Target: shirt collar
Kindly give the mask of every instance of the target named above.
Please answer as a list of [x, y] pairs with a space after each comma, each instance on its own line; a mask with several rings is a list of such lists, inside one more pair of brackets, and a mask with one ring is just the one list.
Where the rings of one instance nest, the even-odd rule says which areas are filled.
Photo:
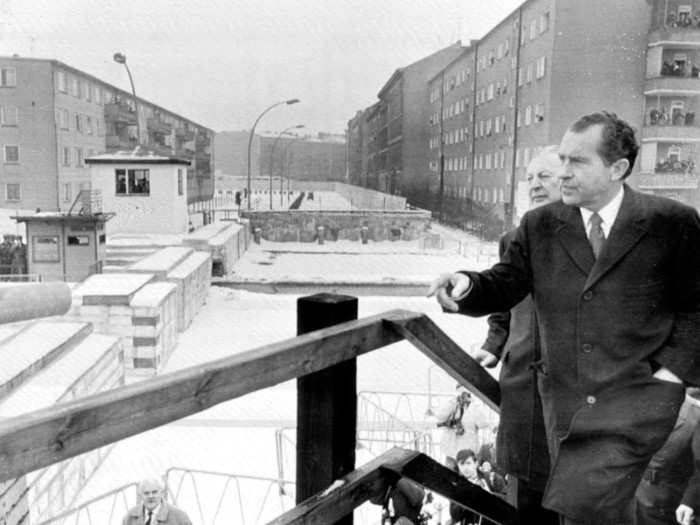
[[[152, 524], [154, 524], [157, 517], [160, 511], [162, 504], [163, 503], [159, 503], [152, 511], [152, 517], [153, 515]], [[148, 515], [148, 511], [144, 506], [144, 520], [147, 519]]]
[[[607, 204], [597, 212], [602, 220], [601, 226], [605, 234], [605, 238], [609, 237], [610, 232], [621, 206], [624, 194], [624, 188], [621, 186], [614, 198]], [[580, 211], [584, 226], [584, 228], [588, 233], [590, 226], [590, 219], [594, 212], [586, 208], [581, 207]]]

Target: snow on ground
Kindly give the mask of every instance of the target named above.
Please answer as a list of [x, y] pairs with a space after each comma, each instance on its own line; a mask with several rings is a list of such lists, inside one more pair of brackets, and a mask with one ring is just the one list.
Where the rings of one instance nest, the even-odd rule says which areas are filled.
[[[104, 463], [80, 495], [80, 502], [146, 476], [161, 475], [170, 467], [277, 478], [282, 464], [285, 477], [293, 470], [293, 444], [280, 445], [281, 436], [293, 436], [296, 414], [296, 381], [290, 381], [223, 403], [177, 422], [123, 440], [116, 444]], [[296, 335], [296, 302], [299, 295], [263, 294], [215, 286], [210, 289], [206, 303], [185, 332], [180, 335], [178, 345], [164, 366], [164, 374], [242, 352]], [[244, 278], [269, 279], [317, 277], [321, 285], [309, 294], [322, 290], [324, 281], [352, 279], [367, 282], [399, 278], [427, 283], [440, 272], [473, 267], [478, 262], [453, 254], [416, 254], [411, 247], [385, 242], [372, 246], [376, 253], [353, 254], [325, 253], [273, 253], [273, 242], [251, 249], [236, 268], [236, 274]], [[431, 425], [425, 413], [427, 395], [452, 394], [456, 382], [409, 343], [402, 341], [358, 358], [358, 391], [361, 397], [370, 399], [384, 411], [402, 419]], [[475, 319], [443, 313], [433, 298], [361, 296], [358, 301], [359, 318], [398, 308], [425, 313], [462, 347], [471, 352], [483, 342], [487, 327], [485, 319]], [[211, 507], [223, 488], [222, 482], [204, 478], [212, 475], [188, 473], [188, 487], [180, 500], [195, 520], [214, 525], [231, 521], [211, 520]], [[280, 513], [286, 500], [262, 481], [242, 480], [240, 485], [247, 511], [266, 509], [259, 521], [250, 515], [238, 519], [237, 523], [261, 523]], [[358, 523], [378, 523], [378, 507], [370, 507], [367, 519], [356, 519]], [[199, 516], [199, 504], [194, 494], [193, 479], [201, 498], [213, 498]], [[358, 454], [358, 466], [372, 457], [365, 450]], [[348, 250], [341, 243], [334, 243], [325, 249]], [[291, 251], [302, 251], [303, 246], [284, 243]], [[237, 515], [235, 508], [220, 516]]]

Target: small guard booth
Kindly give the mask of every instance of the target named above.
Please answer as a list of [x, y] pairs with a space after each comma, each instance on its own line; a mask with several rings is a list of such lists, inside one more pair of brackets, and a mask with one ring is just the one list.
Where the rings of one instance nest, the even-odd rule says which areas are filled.
[[42, 281], [55, 281], [80, 282], [93, 273], [100, 273], [106, 256], [106, 243], [105, 224], [113, 215], [102, 213], [85, 213], [37, 212], [37, 214], [11, 217], [18, 222], [26, 224], [27, 254], [27, 270], [30, 275], [38, 275]]
[[90, 168], [91, 189], [99, 191], [102, 197], [102, 207], [115, 215], [108, 225], [107, 234], [180, 234], [188, 232], [187, 187], [187, 168], [190, 164], [189, 160], [177, 157], [156, 155], [151, 151], [147, 151], [139, 147], [132, 151], [121, 151], [89, 157], [84, 160]]

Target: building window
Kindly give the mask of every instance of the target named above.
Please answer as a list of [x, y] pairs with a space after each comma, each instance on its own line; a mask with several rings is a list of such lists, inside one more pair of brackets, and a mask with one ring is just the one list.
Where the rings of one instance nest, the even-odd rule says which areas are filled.
[[89, 235], [76, 235], [70, 236], [70, 234], [67, 238], [67, 244], [70, 246], [89, 246]]
[[99, 239], [99, 244], [105, 244], [106, 242], [106, 235], [104, 234], [100, 234]]
[[18, 108], [15, 106], [4, 106], [0, 108], [0, 124], [3, 126], [18, 126]]
[[545, 116], [544, 109], [544, 103], [540, 103], [535, 106], [535, 113], [534, 118], [535, 122], [541, 122], [543, 121]]
[[523, 67], [519, 67], [518, 70], [518, 86], [522, 86], [524, 83], [524, 71]]
[[21, 201], [21, 185], [18, 183], [9, 183], [5, 185], [5, 197], [7, 201]]
[[537, 20], [533, 19], [530, 24], [530, 30], [529, 32], [530, 40], [534, 40], [536, 38], [537, 32]]
[[81, 115], [76, 113], [75, 116], [75, 127], [76, 131], [82, 133], [82, 120]]
[[523, 153], [523, 157], [524, 166], [527, 167], [531, 159], [530, 152], [530, 148], [524, 148]]
[[19, 163], [19, 146], [15, 145], [4, 145], [4, 163], [12, 163], [14, 164]]
[[69, 166], [71, 165], [71, 161], [70, 148], [68, 147], [63, 147], [62, 150], [62, 157], [63, 165], [65, 166]]
[[66, 76], [65, 72], [61, 71], [57, 71], [57, 77], [56, 75], [57, 83], [57, 88], [59, 92], [65, 93], [67, 92], [66, 77]]
[[494, 97], [494, 84], [492, 83], [490, 83], [488, 87], [487, 96], [487, 98], [489, 101], [493, 99]]
[[87, 134], [92, 134], [93, 132], [92, 120], [90, 116], [86, 116], [85, 119], [85, 129]]
[[529, 84], [533, 79], [533, 64], [531, 63], [527, 65], [526, 72], [526, 80]]
[[58, 115], [59, 125], [62, 130], [69, 130], [69, 113], [67, 109], [58, 108]]
[[60, 262], [59, 236], [52, 236], [38, 235], [36, 236], [32, 236], [32, 256], [33, 262]]
[[506, 39], [504, 43], [504, 56], [507, 56], [509, 53], [509, 39]]
[[89, 102], [92, 98], [91, 93], [91, 88], [90, 84], [86, 81], [85, 80], [82, 84], [83, 95], [82, 93], [82, 95], [85, 100]]
[[100, 88], [96, 85], [93, 85], [93, 89], [92, 87], [93, 92], [92, 99], [93, 97], [95, 103], [97, 104], [101, 104], [101, 92]]
[[525, 110], [525, 125], [528, 126], [531, 124], [532, 120], [532, 106], [528, 105]]
[[16, 87], [16, 69], [13, 67], [9, 67], [7, 68], [0, 68], [0, 87]]
[[71, 93], [74, 97], [79, 98], [80, 96], [79, 85], [79, 81], [77, 77], [71, 77]]
[[150, 177], [148, 169], [117, 169], [115, 172], [116, 195], [143, 195], [148, 196], [150, 193]]
[[64, 189], [63, 200], [66, 202], [70, 202], [72, 198], [72, 186], [70, 182], [66, 183], [64, 183]]
[[540, 16], [540, 33], [544, 33], [545, 32], [549, 29], [550, 18], [550, 14], [551, 13], [547, 12]]
[[98, 136], [102, 136], [102, 134], [100, 120], [101, 119], [97, 118], [95, 120], [95, 132]]
[[83, 167], [83, 152], [82, 148], [75, 148], [75, 166], [78, 167]]
[[181, 196], [184, 194], [183, 173], [183, 169], [178, 169], [177, 172], [177, 183], [178, 195]]
[[536, 65], [536, 76], [538, 79], [544, 77], [546, 73], [546, 58], [547, 57], [543, 56], [537, 60]]

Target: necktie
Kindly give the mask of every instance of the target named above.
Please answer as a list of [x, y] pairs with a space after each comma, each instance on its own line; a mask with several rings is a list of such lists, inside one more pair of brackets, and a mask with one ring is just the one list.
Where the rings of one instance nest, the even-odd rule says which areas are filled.
[[595, 257], [597, 260], [605, 240], [605, 235], [601, 225], [602, 225], [602, 218], [597, 213], [593, 213], [589, 220], [590, 224], [589, 240]]
[[148, 510], [148, 513], [146, 521], [145, 520], [145, 525], [151, 525], [152, 523], [152, 516], [153, 512], [152, 510]]

